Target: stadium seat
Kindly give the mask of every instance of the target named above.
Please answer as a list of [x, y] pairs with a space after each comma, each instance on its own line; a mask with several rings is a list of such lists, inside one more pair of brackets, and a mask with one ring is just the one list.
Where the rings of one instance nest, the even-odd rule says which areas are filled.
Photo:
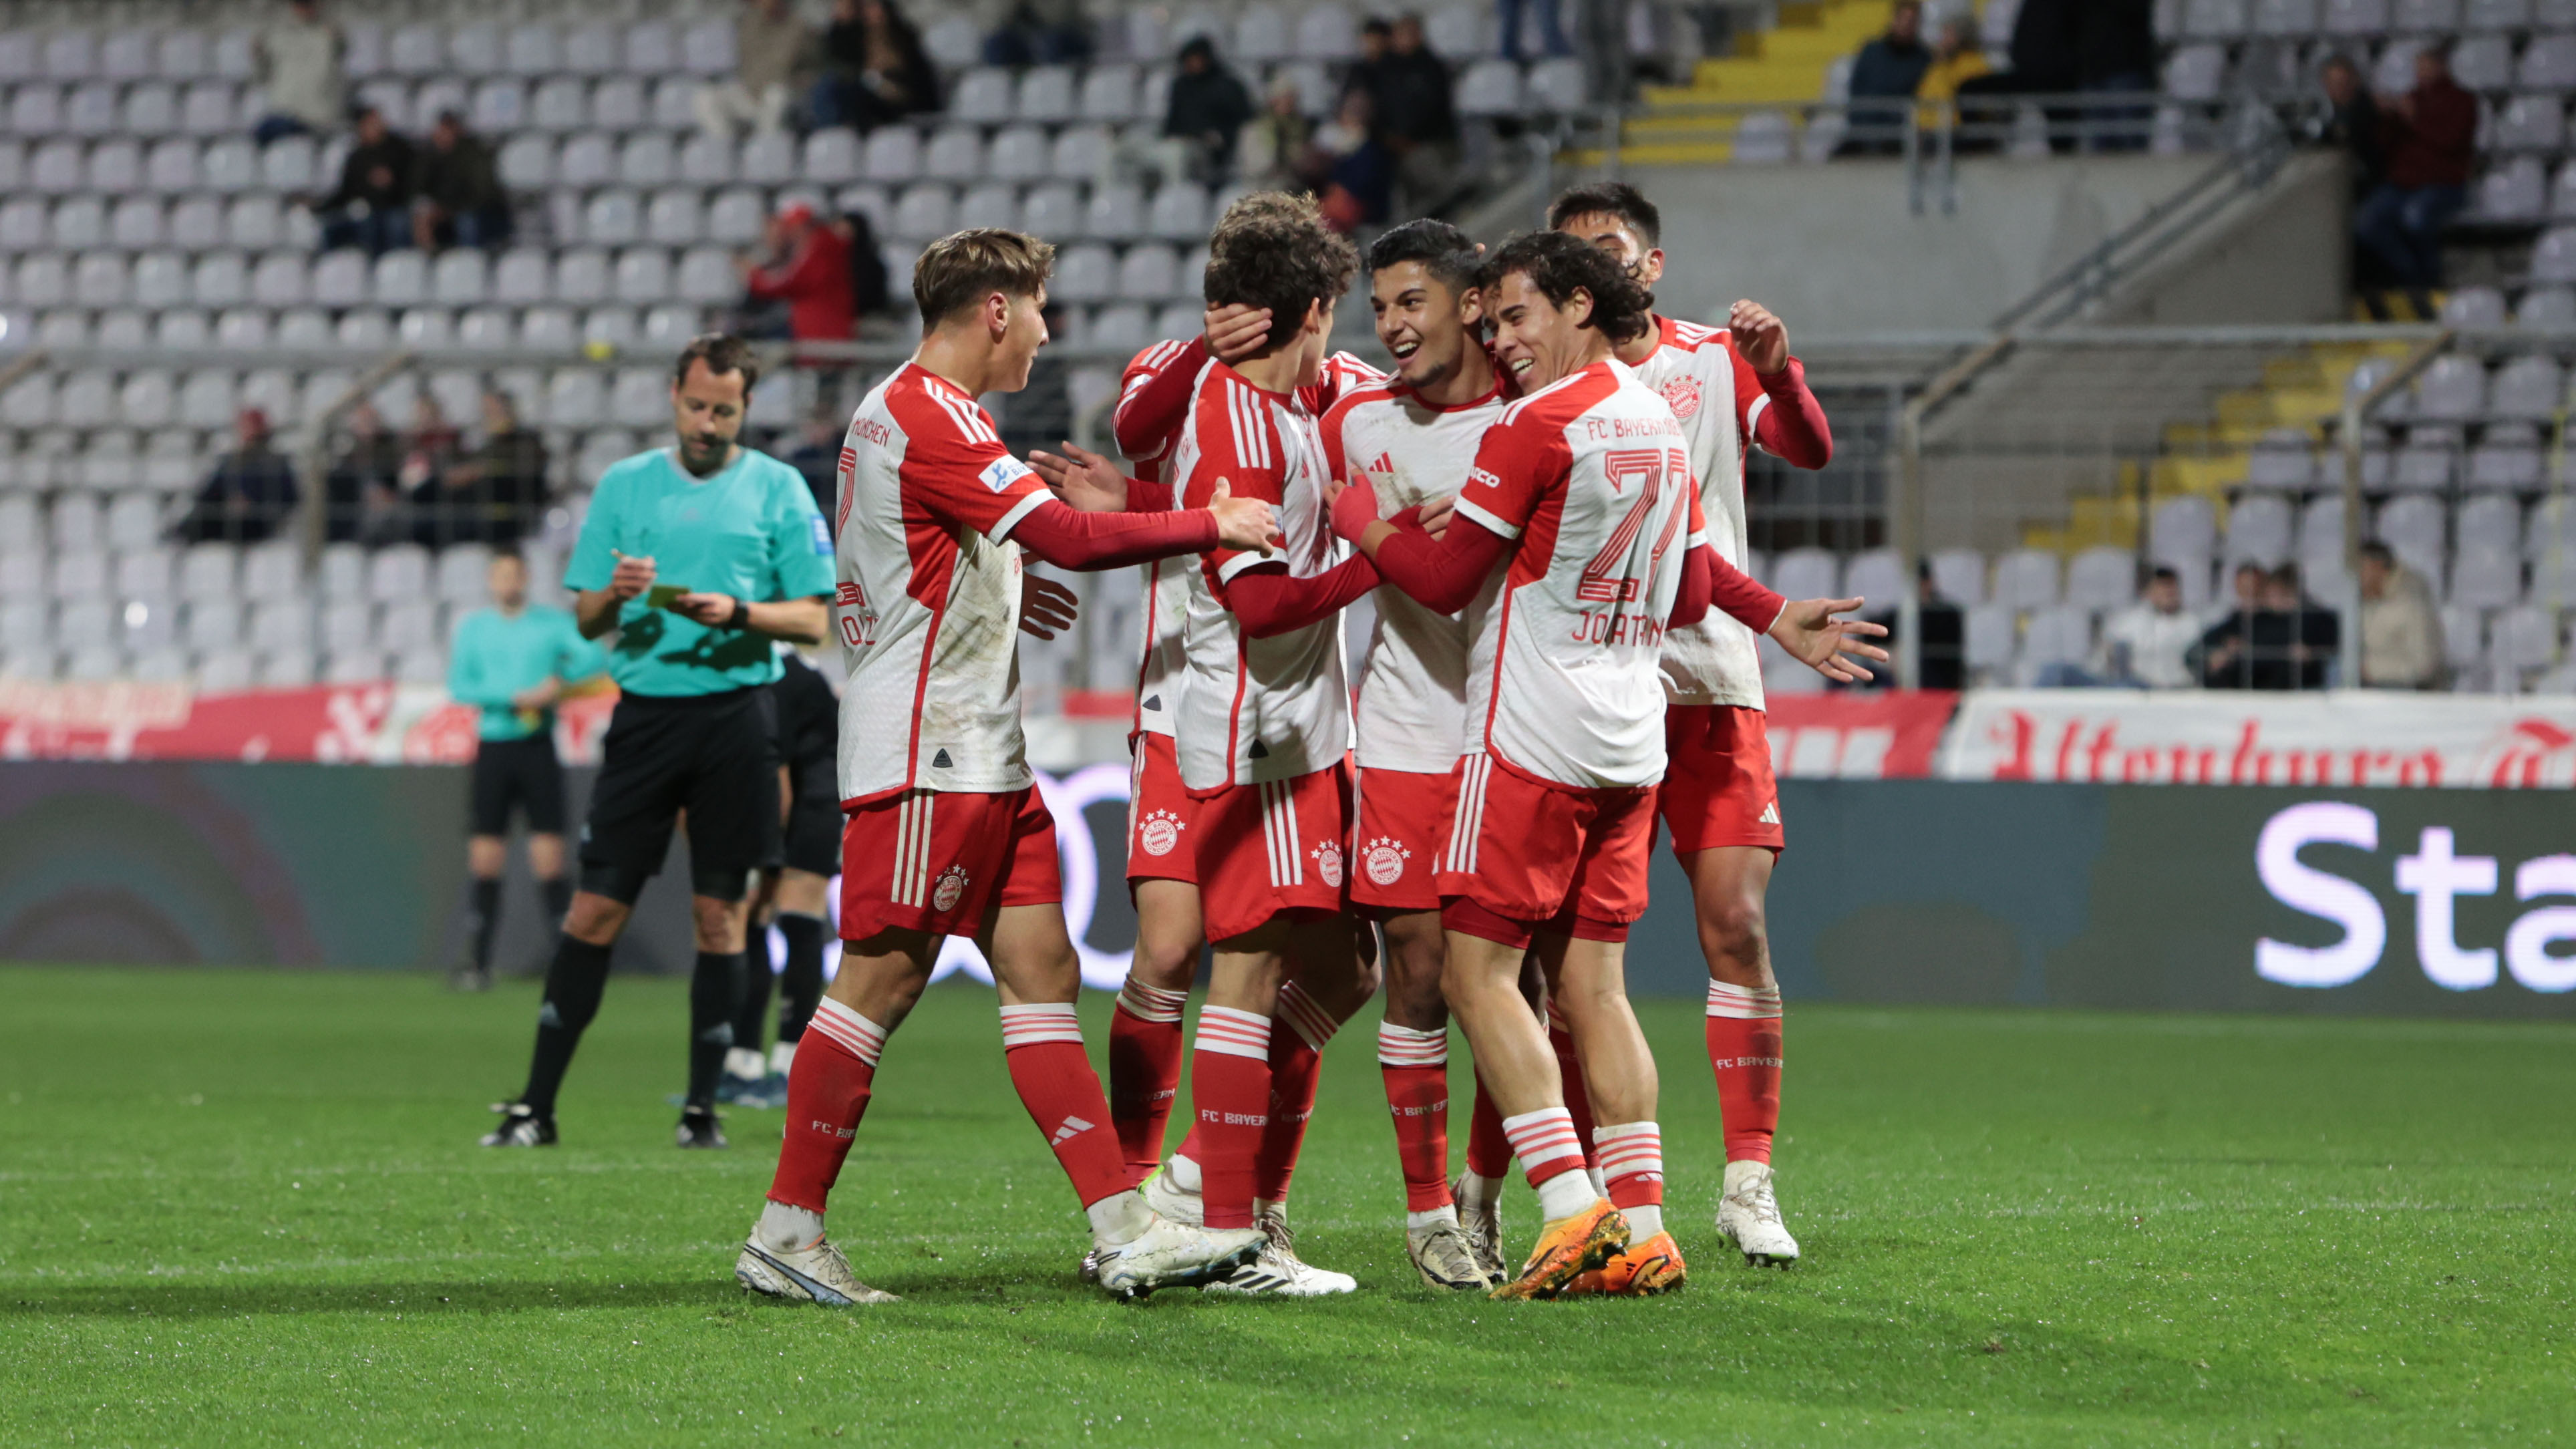
[[1051, 175], [1058, 179], [1085, 180], [1102, 178], [1111, 170], [1115, 147], [1109, 132], [1099, 126], [1070, 126], [1059, 132], [1054, 141]]
[[2489, 220], [2519, 222], [2538, 221], [2550, 211], [2549, 180], [2539, 157], [2514, 157], [2477, 180], [2474, 206], [2478, 215]]
[[1771, 587], [1791, 598], [1831, 597], [1838, 582], [1839, 567], [1833, 555], [1823, 549], [1799, 548], [1783, 552], [1773, 561]]
[[2496, 117], [2493, 128], [2485, 142], [2485, 148], [2500, 152], [2556, 152], [2564, 147], [2566, 136], [2564, 104], [2554, 95], [2518, 94], [2510, 99]]
[[1963, 622], [1963, 663], [1981, 680], [2009, 668], [2014, 660], [2017, 648], [2015, 613], [2010, 607], [1998, 603], [1975, 606], [1967, 609]]
[[2229, 517], [2222, 561], [2229, 565], [2249, 560], [2267, 567], [2275, 566], [2292, 556], [2293, 512], [2288, 500], [2275, 495], [2248, 495], [2237, 502]]
[[[1934, 553], [1929, 560], [1933, 587], [1938, 596], [1963, 608], [1973, 608], [1986, 602], [1987, 564], [1982, 554], [1972, 549], [1949, 549]], [[1765, 574], [1759, 576], [1767, 583], [1772, 580]]]
[[2247, 0], [2187, 0], [2183, 7], [2181, 30], [2183, 36], [2197, 40], [2231, 41], [2243, 37], [2250, 30]]
[[1126, 241], [1141, 238], [1150, 219], [1147, 202], [1140, 188], [1130, 183], [1114, 182], [1094, 188], [1086, 207], [1081, 231], [1083, 235], [1106, 241]]
[[1141, 78], [1135, 66], [1122, 63], [1094, 64], [1083, 77], [1077, 108], [1078, 119], [1086, 122], [1115, 125], [1139, 118], [1138, 92]]
[[997, 133], [984, 159], [984, 170], [993, 177], [1018, 182], [1032, 182], [1045, 179], [1052, 173], [1052, 143], [1046, 132], [1035, 126], [1017, 125], [1005, 128]]
[[794, 143], [785, 133], [756, 133], [745, 141], [739, 154], [738, 171], [739, 179], [748, 183], [775, 186], [795, 181], [796, 152]]

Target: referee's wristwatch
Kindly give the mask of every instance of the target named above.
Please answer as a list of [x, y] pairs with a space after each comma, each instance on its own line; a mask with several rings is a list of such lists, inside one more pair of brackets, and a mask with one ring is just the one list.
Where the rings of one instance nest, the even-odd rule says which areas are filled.
[[733, 608], [723, 627], [739, 631], [747, 629], [750, 625], [751, 613], [749, 602], [741, 597], [736, 597], [733, 602]]

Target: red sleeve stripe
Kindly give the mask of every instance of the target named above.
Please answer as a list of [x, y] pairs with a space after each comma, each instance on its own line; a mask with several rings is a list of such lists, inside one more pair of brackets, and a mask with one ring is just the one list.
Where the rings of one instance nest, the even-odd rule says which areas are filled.
[[1274, 467], [1270, 420], [1266, 415], [1266, 404], [1251, 387], [1229, 380], [1224, 385], [1226, 402], [1232, 429], [1236, 463], [1245, 468], [1266, 470]]

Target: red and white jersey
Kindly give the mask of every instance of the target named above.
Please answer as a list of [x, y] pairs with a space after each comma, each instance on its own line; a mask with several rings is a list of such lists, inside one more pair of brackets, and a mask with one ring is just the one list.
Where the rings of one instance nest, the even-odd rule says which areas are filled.
[[840, 458], [835, 619], [848, 676], [841, 707], [839, 778], [845, 804], [905, 789], [998, 793], [1027, 788], [1034, 780], [1025, 762], [1016, 653], [1022, 582], [1021, 550], [1008, 536], [1024, 517], [1052, 496], [1037, 475], [1004, 449], [989, 417], [963, 389], [910, 362], [869, 393], [854, 414]]
[[[1468, 747], [1465, 702], [1469, 639], [1464, 616], [1438, 614], [1391, 585], [1375, 590], [1376, 622], [1363, 663], [1357, 701], [1357, 758], [1364, 768], [1445, 774]], [[1462, 490], [1484, 436], [1508, 405], [1499, 384], [1483, 397], [1458, 407], [1437, 408], [1392, 379], [1345, 394], [1324, 416], [1321, 429], [1328, 468], [1336, 478], [1366, 477], [1373, 487], [1382, 517]], [[1487, 595], [1500, 588], [1499, 573], [1488, 582]]]
[[[1753, 369], [1736, 352], [1729, 331], [1659, 316], [1657, 348], [1632, 367], [1643, 385], [1662, 396], [1680, 422], [1713, 546], [1729, 562], [1742, 569], [1749, 553], [1744, 481], [1745, 461], [1758, 417], [1770, 401]], [[1754, 632], [1714, 609], [1703, 622], [1668, 633], [1661, 667], [1667, 699], [1670, 703], [1763, 708], [1764, 698]]]
[[1292, 779], [1342, 762], [1351, 746], [1350, 700], [1337, 614], [1268, 639], [1246, 635], [1224, 598], [1225, 587], [1255, 566], [1284, 563], [1294, 577], [1311, 578], [1331, 570], [1346, 553], [1327, 525], [1324, 496], [1327, 466], [1316, 420], [1298, 395], [1263, 391], [1224, 364], [1212, 361], [1204, 369], [1172, 455], [1183, 506], [1205, 507], [1221, 477], [1233, 496], [1260, 498], [1276, 505], [1285, 544], [1271, 554], [1221, 548], [1206, 553], [1189, 577], [1185, 642], [1187, 667], [1176, 744], [1183, 784], [1195, 794], [1216, 792], [1229, 785]]
[[1579, 788], [1617, 788], [1655, 784], [1665, 772], [1665, 700], [1658, 664], [1689, 550], [1706, 538], [1686, 455], [1683, 428], [1664, 399], [1613, 358], [1591, 365], [1510, 405], [1486, 435], [1456, 506], [1458, 515], [1518, 542], [1492, 605], [1470, 611], [1469, 709], [1482, 722], [1486, 749], [1525, 774]]
[[[1186, 420], [1188, 393], [1158, 388], [1178, 368], [1195, 378], [1210, 359], [1202, 341], [1159, 342], [1138, 353], [1125, 371], [1114, 416], [1114, 431], [1138, 476], [1155, 481], [1180, 481], [1168, 471], [1174, 446]], [[1184, 634], [1192, 560], [1177, 557], [1142, 565], [1143, 592], [1139, 670], [1130, 730], [1173, 735], [1178, 712], [1178, 696], [1186, 676]], [[1380, 373], [1346, 351], [1329, 356], [1318, 384], [1299, 390], [1300, 403], [1318, 417], [1342, 391], [1378, 380]]]

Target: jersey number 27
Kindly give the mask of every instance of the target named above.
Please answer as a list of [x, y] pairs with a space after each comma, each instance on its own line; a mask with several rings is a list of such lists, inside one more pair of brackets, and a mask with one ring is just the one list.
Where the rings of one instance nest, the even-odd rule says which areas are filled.
[[[1679, 455], [1663, 449], [1613, 450], [1604, 456], [1604, 471], [1614, 493], [1624, 493], [1628, 482], [1640, 484], [1634, 503], [1584, 569], [1578, 582], [1577, 597], [1585, 601], [1628, 603], [1638, 599], [1645, 583], [1628, 570], [1633, 561], [1633, 548], [1662, 492], [1667, 476], [1676, 471], [1687, 477], [1687, 462]], [[1672, 509], [1646, 563], [1649, 577], [1669, 545], [1685, 509]]]

